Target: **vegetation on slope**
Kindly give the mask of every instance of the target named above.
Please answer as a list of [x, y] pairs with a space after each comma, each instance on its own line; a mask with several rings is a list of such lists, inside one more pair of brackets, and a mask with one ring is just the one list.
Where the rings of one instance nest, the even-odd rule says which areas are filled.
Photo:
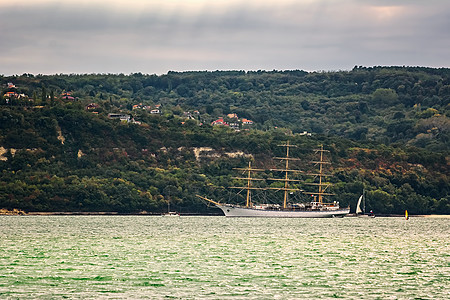
[[[235, 183], [233, 168], [247, 165], [248, 156], [231, 156], [226, 153], [249, 153], [260, 167], [274, 166], [272, 157], [281, 155], [278, 145], [288, 139], [299, 147], [297, 153], [303, 160], [299, 167], [306, 170], [314, 148], [321, 144], [331, 151], [334, 199], [353, 208], [363, 189], [367, 192], [367, 208], [380, 213], [402, 213], [406, 208], [411, 214], [450, 213], [448, 166], [449, 104], [450, 86], [449, 69], [406, 68], [356, 68], [349, 72], [307, 73], [302, 71], [270, 72], [204, 72], [170, 73], [163, 76], [135, 74], [129, 75], [68, 75], [0, 77], [3, 95], [13, 91], [17, 96], [0, 98], [0, 145], [1, 155], [0, 208], [30, 211], [115, 211], [123, 213], [160, 212], [166, 210], [169, 198], [172, 207], [182, 212], [205, 213], [211, 210], [194, 196], [199, 193], [229, 200], [226, 188]], [[226, 127], [211, 127], [210, 122], [229, 113], [233, 113], [256, 122], [247, 130], [235, 131]], [[124, 122], [108, 118], [110, 112], [120, 112], [132, 115], [137, 122]], [[143, 109], [133, 110], [133, 105], [154, 107], [161, 104], [161, 116]], [[212, 147], [210, 154], [198, 155], [200, 147]], [[199, 111], [193, 118], [187, 120], [185, 112]], [[86, 110], [86, 105], [93, 102], [99, 105], [92, 110]], [[71, 99], [61, 97], [70, 91]], [[303, 135], [304, 131], [310, 132], [313, 136]], [[14, 83], [14, 87], [7, 87], [8, 82]]]

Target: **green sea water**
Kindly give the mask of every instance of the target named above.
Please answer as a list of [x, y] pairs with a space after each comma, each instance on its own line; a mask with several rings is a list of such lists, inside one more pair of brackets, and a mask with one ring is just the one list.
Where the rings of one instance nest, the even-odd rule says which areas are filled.
[[0, 216], [0, 299], [266, 299], [309, 299], [313, 298], [378, 299], [450, 299], [450, 219], [412, 218], [407, 221], [402, 218], [285, 219], [237, 219], [220, 217], [88, 216]]

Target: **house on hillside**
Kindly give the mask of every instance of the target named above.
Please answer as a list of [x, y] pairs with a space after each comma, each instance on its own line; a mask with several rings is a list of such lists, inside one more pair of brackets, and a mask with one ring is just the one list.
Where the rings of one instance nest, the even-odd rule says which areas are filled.
[[143, 105], [143, 103], [138, 103], [140, 104], [136, 104], [132, 106], [132, 110], [141, 110], [139, 109], [146, 110], [151, 110], [151, 107], [149, 106]]
[[113, 119], [118, 119], [123, 122], [130, 122], [132, 118], [131, 117], [131, 116], [127, 114], [115, 113], [109, 113], [108, 116], [108, 118]]
[[312, 136], [312, 134], [306, 131], [301, 132], [303, 133], [299, 133], [299, 135], [304, 136]]
[[143, 106], [142, 108], [150, 112], [150, 114], [159, 114], [163, 113], [161, 111], [161, 104], [157, 104], [153, 106], [155, 107], [153, 108], [150, 106]]
[[216, 120], [211, 123], [212, 126], [228, 126], [230, 125], [226, 123], [223, 118], [220, 118]]
[[235, 122], [230, 122], [229, 124], [230, 128], [235, 129], [233, 130], [238, 131], [240, 130], [239, 125], [239, 123]]
[[231, 113], [227, 115], [227, 118], [232, 119], [238, 119], [238, 115], [235, 113]]
[[244, 117], [241, 121], [243, 125], [253, 125], [254, 122], [251, 120], [245, 118]]
[[100, 107], [99, 106], [99, 105], [95, 103], [91, 103], [89, 104], [84, 108], [87, 110], [94, 110]]
[[6, 92], [4, 95], [5, 98], [18, 98], [19, 95], [15, 92], [11, 91], [10, 92]]
[[61, 94], [61, 98], [66, 100], [70, 100], [72, 101], [76, 99], [72, 96], [71, 97], [71, 92], [64, 92]]
[[187, 119], [195, 120], [195, 119], [191, 112], [183, 112], [183, 117]]

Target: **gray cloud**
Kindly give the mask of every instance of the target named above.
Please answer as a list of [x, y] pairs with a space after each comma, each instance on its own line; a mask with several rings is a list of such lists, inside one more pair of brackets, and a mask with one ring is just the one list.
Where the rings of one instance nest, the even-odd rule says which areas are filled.
[[188, 12], [183, 9], [164, 10], [154, 6], [144, 7], [138, 10], [122, 10], [116, 6], [107, 6], [100, 3], [76, 5], [71, 2], [60, 4], [51, 2], [37, 5], [5, 6], [0, 9], [0, 74], [43, 73], [129, 73], [133, 72], [154, 73], [164, 73], [170, 70], [263, 69], [287, 69], [328, 70], [349, 69], [356, 65], [418, 65], [438, 67], [450, 67], [448, 49], [450, 45], [450, 5], [443, 1], [346, 1], [298, 1], [259, 5], [252, 2], [221, 7], [205, 4], [202, 9]]

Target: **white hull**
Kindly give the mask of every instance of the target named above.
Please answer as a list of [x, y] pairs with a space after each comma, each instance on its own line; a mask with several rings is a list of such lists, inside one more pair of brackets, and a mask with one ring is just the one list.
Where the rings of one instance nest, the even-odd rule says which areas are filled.
[[375, 215], [361, 215], [357, 214], [356, 217], [361, 218], [375, 218]]
[[169, 212], [161, 215], [164, 217], [180, 217], [180, 214], [176, 212]]
[[346, 208], [333, 210], [309, 211], [295, 210], [271, 210], [251, 208], [239, 207], [239, 206], [216, 204], [217, 207], [221, 209], [224, 213], [226, 217], [241, 217], [282, 218], [326, 218], [343, 217], [349, 213], [350, 209]]

